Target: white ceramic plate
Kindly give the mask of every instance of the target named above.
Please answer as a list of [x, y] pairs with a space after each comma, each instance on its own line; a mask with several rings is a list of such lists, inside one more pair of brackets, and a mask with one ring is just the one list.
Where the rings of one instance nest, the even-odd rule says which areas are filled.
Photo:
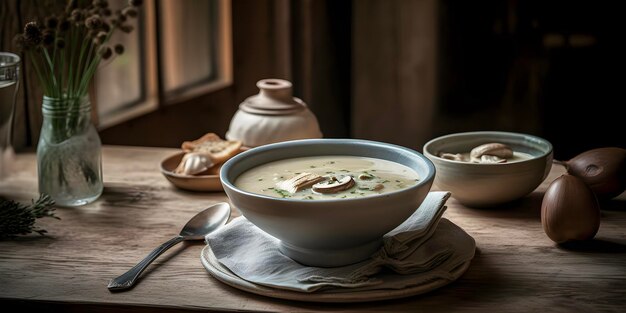
[[266, 286], [258, 285], [242, 279], [220, 264], [214, 255], [209, 245], [206, 245], [201, 254], [201, 260], [203, 265], [212, 276], [226, 284], [238, 289], [265, 296], [290, 300], [317, 302], [332, 302], [337, 303], [360, 302], [376, 301], [406, 297], [425, 293], [441, 287], [448, 284], [457, 279], [466, 271], [470, 264], [470, 260], [460, 265], [451, 272], [453, 280], [439, 279], [422, 284], [402, 289], [388, 289], [357, 291], [352, 292], [339, 289], [320, 291], [309, 293], [272, 288]]

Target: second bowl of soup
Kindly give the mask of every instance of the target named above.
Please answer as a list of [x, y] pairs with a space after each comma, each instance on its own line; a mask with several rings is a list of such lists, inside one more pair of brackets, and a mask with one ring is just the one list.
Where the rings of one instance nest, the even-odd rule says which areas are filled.
[[[477, 131], [450, 134], [435, 138], [426, 143], [424, 147], [424, 155], [433, 161], [437, 170], [435, 184], [438, 189], [450, 191], [453, 197], [465, 206], [472, 207], [487, 207], [496, 208], [504, 204], [524, 197], [532, 192], [545, 180], [552, 166], [553, 150], [551, 143], [545, 139], [528, 134], [496, 131]], [[501, 146], [508, 147], [512, 154], [506, 159], [501, 153]], [[472, 151], [478, 151], [487, 154], [473, 160]], [[500, 155], [500, 157], [494, 156], [489, 153]]]
[[380, 142], [350, 139], [313, 139], [285, 142], [258, 147], [239, 154], [224, 164], [220, 176], [224, 189], [232, 203], [245, 217], [262, 230], [279, 239], [281, 252], [299, 262], [311, 266], [340, 266], [357, 262], [367, 258], [380, 247], [382, 236], [406, 220], [420, 205], [430, 190], [435, 174], [435, 168], [431, 161], [418, 152], [407, 148]]

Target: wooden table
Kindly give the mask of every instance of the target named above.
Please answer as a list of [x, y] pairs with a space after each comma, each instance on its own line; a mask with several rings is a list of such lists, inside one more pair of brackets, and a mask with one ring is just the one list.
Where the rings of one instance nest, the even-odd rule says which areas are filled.
[[[228, 201], [224, 193], [195, 193], [175, 189], [159, 172], [159, 161], [177, 150], [160, 148], [108, 147], [103, 148], [104, 194], [95, 203], [79, 208], [58, 208], [56, 212], [62, 220], [40, 219], [37, 223], [50, 233], [44, 237], [36, 235], [0, 242], [0, 298], [3, 309], [9, 304], [31, 309], [44, 308], [48, 311], [123, 311], [144, 312], [183, 310], [262, 312], [271, 311], [299, 312], [320, 311], [344, 312], [353, 311], [429, 312], [460, 311], [482, 312], [499, 311], [543, 312], [622, 311], [626, 308], [626, 201], [614, 200], [604, 207], [600, 230], [593, 242], [573, 248], [557, 247], [543, 232], [540, 221], [540, 205], [546, 185], [565, 171], [555, 165], [548, 179], [538, 190], [517, 203], [491, 210], [469, 209], [450, 199], [445, 216], [463, 228], [477, 240], [477, 252], [470, 268], [460, 279], [445, 287], [423, 295], [402, 299], [368, 303], [346, 304], [320, 304], [282, 300], [250, 294], [225, 285], [209, 275], [199, 261], [203, 242], [179, 245], [163, 255], [144, 272], [141, 282], [129, 292], [110, 293], [106, 287], [109, 280], [126, 271], [155, 247], [174, 236], [188, 219], [200, 210], [216, 202]], [[0, 182], [0, 196], [26, 202], [37, 196], [36, 162], [34, 154], [20, 154], [16, 162], [14, 175]]]

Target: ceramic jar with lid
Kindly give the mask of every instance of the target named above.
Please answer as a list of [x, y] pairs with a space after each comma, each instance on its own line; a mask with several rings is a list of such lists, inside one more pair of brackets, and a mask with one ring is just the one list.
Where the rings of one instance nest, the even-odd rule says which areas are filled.
[[226, 137], [229, 140], [241, 140], [245, 146], [254, 147], [277, 142], [300, 139], [321, 138], [322, 136], [317, 119], [302, 100], [292, 96], [292, 84], [288, 81], [280, 79], [264, 79], [257, 82], [257, 87], [261, 90], [258, 94], [248, 98], [241, 103], [238, 110], [232, 118]]

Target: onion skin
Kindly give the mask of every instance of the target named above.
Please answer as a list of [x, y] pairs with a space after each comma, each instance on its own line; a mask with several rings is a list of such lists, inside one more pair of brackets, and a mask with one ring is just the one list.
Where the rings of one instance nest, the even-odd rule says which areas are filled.
[[541, 219], [543, 228], [548, 237], [556, 243], [562, 243], [570, 241], [579, 241], [592, 239], [598, 231], [600, 224], [600, 209], [599, 204], [592, 190], [580, 179], [571, 175], [565, 174], [553, 181], [548, 188], [543, 198], [541, 210]]
[[580, 154], [570, 160], [563, 163], [568, 173], [582, 179], [594, 192], [599, 200], [607, 200], [616, 197], [626, 190], [626, 149], [615, 147], [606, 147], [587, 151]]

